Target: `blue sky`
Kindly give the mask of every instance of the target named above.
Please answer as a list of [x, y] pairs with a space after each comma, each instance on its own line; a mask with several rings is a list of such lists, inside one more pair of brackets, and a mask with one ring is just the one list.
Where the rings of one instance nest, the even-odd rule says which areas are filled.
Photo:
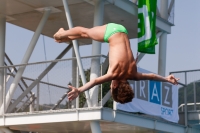
[[[199, 55], [200, 47], [199, 43], [200, 33], [200, 17], [199, 13], [200, 11], [199, 7], [200, 3], [200, 0], [191, 0], [193, 1], [185, 0], [175, 0], [175, 18], [174, 22], [175, 26], [172, 27], [172, 32], [167, 37], [167, 52], [166, 73], [167, 76], [170, 71], [188, 70], [193, 69], [199, 69], [200, 67]], [[7, 23], [6, 32], [6, 52], [12, 60], [14, 64], [20, 64], [27, 48], [33, 35], [33, 32], [27, 30]], [[51, 60], [55, 59], [58, 54], [68, 45], [65, 44], [59, 44], [54, 42], [54, 40], [48, 37], [44, 37], [47, 57], [47, 60]], [[156, 55], [145, 55], [144, 57], [138, 65], [143, 68], [153, 72], [157, 73], [158, 65], [158, 46], [156, 46]], [[41, 34], [34, 51], [29, 62], [45, 61], [43, 37]], [[81, 56], [91, 55], [92, 51], [91, 50], [92, 46], [80, 46]], [[131, 46], [135, 57], [137, 48], [137, 40], [131, 40]], [[102, 48], [102, 54], [107, 55], [108, 49], [108, 45], [103, 43]], [[71, 52], [64, 57], [66, 58], [71, 56]]]

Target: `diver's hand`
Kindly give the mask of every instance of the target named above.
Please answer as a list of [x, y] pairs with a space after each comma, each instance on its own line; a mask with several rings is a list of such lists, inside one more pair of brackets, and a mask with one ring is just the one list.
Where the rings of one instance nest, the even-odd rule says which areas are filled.
[[77, 96], [78, 98], [78, 96], [80, 93], [80, 91], [76, 88], [72, 86], [68, 85], [68, 87], [72, 90], [68, 93], [68, 97], [69, 101], [71, 101], [75, 99]]
[[65, 35], [65, 30], [62, 28], [61, 28], [53, 35], [55, 36], [53, 36], [55, 41], [59, 43], [64, 42], [68, 42], [72, 40], [68, 38], [69, 37]]
[[176, 78], [172, 75], [170, 75], [166, 77], [167, 81], [175, 85], [179, 84], [178, 83], [179, 78]]

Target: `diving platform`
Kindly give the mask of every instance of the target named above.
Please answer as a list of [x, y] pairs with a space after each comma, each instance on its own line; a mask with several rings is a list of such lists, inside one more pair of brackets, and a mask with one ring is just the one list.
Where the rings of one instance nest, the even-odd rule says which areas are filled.
[[[9, 112], [4, 113], [0, 118], [0, 127], [9, 128], [13, 133], [18, 131], [22, 132], [57, 133], [76, 133], [81, 132], [86, 133], [91, 132], [90, 122], [93, 121], [97, 122], [100, 126], [102, 133], [120, 133], [124, 132], [131, 133], [182, 133], [186, 132], [191, 133], [196, 133], [200, 132], [199, 123], [200, 112], [196, 111], [190, 112], [192, 111], [187, 111], [188, 119], [188, 126], [185, 125], [185, 112], [179, 112], [179, 123], [170, 122], [162, 118], [151, 115], [147, 115], [142, 113], [132, 113], [120, 110], [117, 110], [112, 108], [104, 107], [104, 101], [107, 94], [100, 97], [99, 106], [95, 107], [80, 106], [79, 108], [70, 106], [65, 104], [68, 104], [67, 98], [62, 98], [63, 93], [65, 93], [68, 89], [63, 83], [63, 87], [60, 81], [54, 79], [53, 82], [50, 78], [51, 83], [46, 82], [45, 78], [40, 81], [33, 87], [32, 91], [28, 92], [27, 97], [24, 97], [19, 103], [15, 104], [19, 99], [22, 95], [25, 95], [25, 89], [20, 94], [19, 87], [15, 94], [16, 95], [16, 99], [12, 101], [8, 109]], [[53, 63], [57, 62], [55, 67], [54, 67], [47, 73], [50, 75], [54, 74], [54, 77], [61, 76], [61, 79], [68, 79], [64, 82], [69, 82], [69, 77], [64, 77], [63, 71], [70, 70], [71, 72], [71, 66], [69, 65], [71, 61], [77, 58], [70, 58], [68, 59], [63, 59], [50, 61], [16, 65], [5, 66], [6, 69], [10, 70], [10, 68], [16, 67], [16, 69], [21, 66], [26, 65], [27, 72], [22, 76], [22, 80], [27, 83], [28, 89], [30, 88], [35, 81], [36, 77], [41, 77], [41, 75], [34, 77], [33, 73], [30, 68], [42, 68], [47, 62], [50, 67], [52, 62]], [[29, 104], [29, 109], [23, 107], [30, 98], [35, 93], [35, 100], [33, 104]], [[94, 57], [82, 57], [83, 65]], [[48, 95], [48, 88], [51, 88], [50, 92], [54, 94], [50, 96], [50, 99], [43, 97]], [[101, 55], [102, 63], [106, 61], [106, 56]], [[47, 71], [42, 69], [34, 72], [39, 74], [44, 71]], [[57, 102], [60, 98], [61, 101], [58, 106], [53, 109], [54, 105], [58, 104]], [[6, 74], [14, 77], [15, 73], [11, 74], [10, 71]], [[90, 64], [84, 65], [86, 69], [90, 67]], [[25, 86], [21, 80], [20, 82], [20, 86]], [[102, 91], [102, 87], [99, 90], [100, 94]], [[9, 86], [10, 82], [6, 85]], [[12, 77], [10, 80], [13, 81]], [[80, 104], [80, 98], [79, 101]]]
[[[76, 26], [81, 26], [89, 28], [100, 25], [106, 24], [112, 22], [121, 24], [125, 26], [129, 33], [128, 35], [129, 39], [137, 38], [137, 26], [138, 20], [137, 15], [138, 13], [137, 0], [0, 0], [0, 133], [22, 133], [26, 132], [39, 133], [97, 133], [184, 133], [200, 133], [199, 122], [200, 116], [198, 112], [189, 112], [185, 113], [181, 112], [179, 115], [180, 119], [179, 123], [171, 122], [155, 116], [138, 113], [132, 113], [116, 109], [115, 107], [106, 107], [115, 104], [112, 100], [109, 88], [105, 88], [101, 85], [91, 89], [94, 92], [89, 94], [87, 91], [74, 101], [70, 103], [67, 98], [67, 94], [69, 91], [68, 84], [79, 87], [81, 83], [86, 82], [86, 76], [94, 75], [97, 77], [105, 74], [109, 64], [108, 57], [101, 54], [101, 43], [93, 41], [89, 39], [84, 39], [76, 40], [67, 44], [65, 49], [54, 60], [30, 63], [28, 62], [40, 35], [43, 35], [52, 38], [59, 28], [69, 29]], [[174, 6], [175, 0], [158, 0], [157, 7], [156, 32], [159, 39], [159, 56], [161, 60], [158, 61], [159, 67], [158, 74], [165, 76], [166, 58], [166, 48], [167, 34], [171, 34], [171, 29], [174, 24]], [[34, 32], [34, 35], [20, 64], [13, 64], [9, 57], [5, 52], [6, 22]], [[81, 57], [78, 48], [79, 45], [89, 45], [92, 44], [93, 49], [92, 56], [85, 57]], [[72, 58], [62, 59], [65, 54], [72, 50]], [[144, 55], [144, 54], [138, 55], [138, 63]], [[90, 95], [94, 103], [90, 104]]]
[[[13, 130], [28, 131], [34, 132], [51, 133], [76, 133], [80, 132], [85, 133], [91, 132], [90, 125], [89, 121], [98, 121], [100, 124], [103, 133], [120, 133], [124, 132], [129, 133], [169, 133], [173, 132], [174, 133], [185, 133], [186, 127], [182, 125], [169, 122], [146, 116], [147, 115], [142, 115], [124, 112], [125, 111], [114, 110], [107, 108], [100, 107], [98, 108], [72, 109], [64, 110], [58, 110], [44, 111], [28, 113], [6, 114], [4, 120], [2, 117], [0, 120], [0, 126], [4, 126], [8, 127]], [[196, 129], [189, 128], [188, 130], [192, 130], [192, 132], [199, 132], [200, 130]]]

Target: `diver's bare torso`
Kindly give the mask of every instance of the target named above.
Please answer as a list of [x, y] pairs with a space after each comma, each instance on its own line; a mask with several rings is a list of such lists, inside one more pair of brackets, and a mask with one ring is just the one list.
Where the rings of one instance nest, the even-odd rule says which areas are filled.
[[[109, 68], [107, 73], [112, 75], [113, 78], [111, 79], [116, 80], [123, 80], [134, 79], [136, 75], [137, 72], [136, 63], [131, 50], [130, 45], [130, 43], [127, 34], [126, 34], [122, 32], [118, 32], [110, 36], [109, 40], [108, 38], [109, 44]], [[104, 42], [104, 37], [107, 25], [102, 25], [104, 26], [98, 26], [90, 29], [90, 33], [94, 36], [91, 37], [92, 38], [97, 41]], [[89, 36], [90, 37], [90, 34], [88, 34]], [[96, 33], [95, 35], [93, 34]]]
[[112, 73], [114, 77], [114, 80], [124, 80], [133, 79], [137, 72], [136, 63], [131, 50], [130, 45], [130, 43], [127, 34], [119, 32], [117, 33], [116, 33], [109, 38], [109, 66], [108, 73]]

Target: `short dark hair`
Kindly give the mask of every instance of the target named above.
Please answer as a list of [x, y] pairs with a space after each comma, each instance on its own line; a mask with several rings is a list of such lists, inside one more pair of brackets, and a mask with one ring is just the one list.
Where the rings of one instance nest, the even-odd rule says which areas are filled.
[[121, 82], [119, 81], [118, 87], [114, 89], [112, 89], [112, 96], [115, 101], [120, 103], [122, 104], [126, 103], [131, 102], [134, 97], [134, 93], [132, 88], [131, 87], [128, 82]]

